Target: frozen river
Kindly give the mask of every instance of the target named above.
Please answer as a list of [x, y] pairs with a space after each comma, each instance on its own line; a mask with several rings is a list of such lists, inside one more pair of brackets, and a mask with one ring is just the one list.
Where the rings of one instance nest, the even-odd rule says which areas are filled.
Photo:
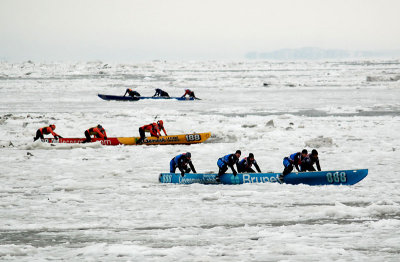
[[[368, 61], [291, 62], [250, 61], [244, 62], [170, 62], [158, 61], [134, 64], [108, 64], [101, 62], [75, 63], [0, 63], [0, 261], [33, 261], [56, 260], [77, 261], [377, 261], [399, 261], [400, 255], [400, 115], [400, 60], [372, 60]], [[317, 186], [268, 184], [224, 185], [175, 185], [158, 183], [158, 173], [169, 171], [169, 161], [177, 154], [188, 151], [198, 172], [217, 171], [217, 159], [240, 148], [243, 157], [253, 152], [262, 171], [283, 171], [282, 158], [303, 149], [318, 149], [322, 170], [369, 168], [369, 175], [356, 186]], [[163, 119], [168, 134], [199, 132], [212, 132], [212, 137], [206, 143], [188, 146], [127, 146], [105, 147], [96, 143], [83, 145], [50, 145], [31, 141], [37, 129], [49, 124], [55, 124], [57, 133], [65, 137], [84, 137], [84, 130], [101, 123], [109, 136], [138, 136], [138, 127], [157, 119]], [[202, 101], [167, 101], [107, 102], [98, 98], [97, 93], [123, 95], [128, 86], [147, 96], [153, 95], [155, 88], [162, 88], [172, 96], [181, 96], [186, 88], [191, 88]]]

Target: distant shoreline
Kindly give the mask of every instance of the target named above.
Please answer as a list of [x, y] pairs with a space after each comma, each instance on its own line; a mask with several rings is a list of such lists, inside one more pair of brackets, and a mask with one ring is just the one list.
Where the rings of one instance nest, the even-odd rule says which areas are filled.
[[248, 59], [261, 59], [284, 60], [308, 60], [331, 59], [379, 59], [388, 58], [395, 59], [400, 58], [400, 50], [393, 50], [371, 51], [353, 51], [337, 49], [323, 49], [315, 47], [303, 47], [305, 48], [289, 49], [281, 49], [269, 52], [250, 52], [246, 53], [245, 58]]

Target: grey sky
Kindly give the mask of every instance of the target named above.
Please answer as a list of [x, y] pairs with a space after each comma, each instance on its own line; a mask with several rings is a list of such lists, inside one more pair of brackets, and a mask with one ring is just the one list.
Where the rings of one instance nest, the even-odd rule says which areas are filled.
[[158, 59], [184, 60], [189, 59], [240, 59], [249, 51], [263, 52], [284, 48], [297, 48], [307, 46], [353, 50], [371, 50], [400, 49], [400, 0], [394, 0], [224, 0], [67, 0], [0, 0], [0, 60], [16, 61], [29, 59], [38, 61], [64, 60], [68, 61], [100, 59], [110, 61], [132, 61]]

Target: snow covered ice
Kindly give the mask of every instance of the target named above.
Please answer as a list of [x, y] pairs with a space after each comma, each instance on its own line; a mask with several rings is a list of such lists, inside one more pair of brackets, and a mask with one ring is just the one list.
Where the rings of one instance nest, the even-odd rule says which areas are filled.
[[[107, 64], [99, 61], [83, 63], [0, 63], [0, 260], [13, 261], [65, 260], [70, 261], [310, 261], [398, 261], [400, 254], [400, 171], [400, 115], [400, 60], [371, 60], [365, 61], [294, 62], [249, 61], [243, 62], [173, 62], [157, 61], [133, 64]], [[369, 168], [369, 176], [354, 186], [319, 186], [267, 184], [223, 185], [183, 185], [159, 184], [158, 173], [169, 171], [169, 161], [177, 154], [188, 151], [198, 172], [217, 172], [217, 159], [238, 149], [242, 149], [242, 158], [252, 152], [263, 171], [283, 171], [282, 158], [305, 148], [310, 149], [318, 148], [322, 170]], [[79, 145], [47, 144], [31, 141], [37, 129], [53, 122], [57, 127], [55, 131], [64, 137], [83, 137], [87, 128], [101, 123], [109, 136], [138, 136], [138, 127], [154, 121], [156, 117], [163, 120], [168, 134], [179, 134], [195, 132], [212, 132], [212, 137], [205, 144], [165, 146], [102, 146], [98, 143]], [[168, 101], [107, 102], [98, 98], [97, 93], [123, 95], [129, 86], [143, 95], [153, 96], [155, 88], [161, 88], [174, 96], [182, 95], [185, 88], [191, 88], [202, 101]]]

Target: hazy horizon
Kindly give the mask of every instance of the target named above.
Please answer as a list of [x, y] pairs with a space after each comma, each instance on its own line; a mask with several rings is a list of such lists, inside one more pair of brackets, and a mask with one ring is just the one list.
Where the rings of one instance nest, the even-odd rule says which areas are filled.
[[13, 61], [72, 61], [103, 60], [112, 61], [181, 60], [245, 59], [248, 52], [271, 52], [282, 49], [295, 49], [305, 47], [317, 47], [323, 49], [335, 49], [353, 51], [377, 51], [398, 50], [400, 45], [400, 34], [398, 28], [400, 21], [398, 14], [400, 7], [400, 1], [389, 0], [379, 1], [344, 0], [334, 1], [305, 0], [301, 1], [263, 1], [259, 0], [217, 1], [180, 1], [176, 0], [164, 1], [149, 0], [145, 1], [109, 1], [101, 0], [75, 1], [63, 1], [41, 0], [37, 1], [19, 0], [2, 0], [0, 4], [0, 60]]

